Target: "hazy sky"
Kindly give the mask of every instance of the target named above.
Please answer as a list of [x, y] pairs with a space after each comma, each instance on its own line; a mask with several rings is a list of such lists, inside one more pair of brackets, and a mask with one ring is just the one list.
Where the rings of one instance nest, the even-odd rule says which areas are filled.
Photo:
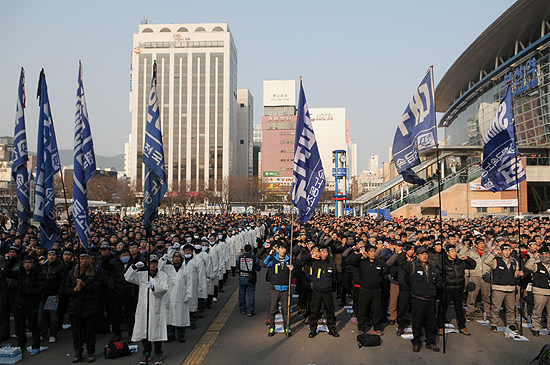
[[358, 142], [359, 170], [368, 169], [368, 156], [378, 153], [380, 162], [388, 160], [388, 151], [402, 113], [429, 66], [433, 64], [436, 85], [450, 66], [473, 41], [515, 1], [510, 0], [412, 1], [401, 0], [323, 1], [136, 1], [29, 1], [2, 1], [2, 21], [0, 25], [0, 108], [1, 112], [0, 135], [13, 135], [19, 73], [22, 66], [26, 72], [26, 121], [29, 149], [35, 152], [38, 115], [37, 86], [40, 69], [45, 69], [59, 149], [72, 149], [78, 66], [78, 61], [82, 60], [84, 71], [84, 86], [96, 153], [107, 157], [123, 153], [131, 128], [131, 117], [128, 110], [130, 54], [133, 33], [137, 32], [140, 20], [147, 16], [153, 23], [192, 23], [221, 22], [225, 17], [233, 35], [238, 54], [238, 88], [249, 88], [255, 100], [254, 123], [261, 124], [263, 80], [297, 79], [302, 76], [309, 107], [345, 107], [350, 124], [350, 137]]

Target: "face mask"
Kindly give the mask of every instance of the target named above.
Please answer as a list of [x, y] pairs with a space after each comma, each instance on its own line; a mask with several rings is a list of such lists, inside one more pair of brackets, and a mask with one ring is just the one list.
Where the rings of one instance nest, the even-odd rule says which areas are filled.
[[121, 257], [121, 261], [124, 263], [128, 263], [130, 258], [131, 257]]
[[187, 237], [186, 240], [189, 244], [192, 240], [192, 238], [191, 237]]
[[197, 250], [202, 250], [202, 245], [196, 245], [193, 247]]
[[186, 254], [184, 255], [186, 259], [188, 259], [192, 257], [194, 255], [190, 254]]
[[223, 235], [218, 235], [218, 238], [221, 239], [223, 238]]
[[211, 246], [214, 246], [215, 244], [215, 242], [209, 242]]
[[205, 251], [206, 251], [210, 248], [207, 246], [202, 246], [202, 250]]
[[199, 235], [194, 235], [195, 240], [196, 239], [199, 239]]

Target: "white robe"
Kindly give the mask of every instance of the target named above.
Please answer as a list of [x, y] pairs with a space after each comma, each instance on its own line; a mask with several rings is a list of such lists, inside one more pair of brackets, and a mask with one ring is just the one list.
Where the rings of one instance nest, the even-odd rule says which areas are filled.
[[[182, 327], [190, 326], [190, 303], [192, 299], [196, 300], [196, 296], [193, 295], [193, 276], [187, 266], [183, 264], [177, 272], [174, 265], [169, 264], [162, 259], [159, 263], [159, 269], [166, 273], [168, 276], [168, 292], [164, 297], [164, 299], [167, 311], [166, 321], [167, 325]], [[187, 303], [184, 299], [188, 299]]]
[[[145, 339], [152, 341], [167, 341], [166, 313], [166, 309], [163, 298], [167, 291], [168, 286], [167, 279], [167, 274], [159, 270], [154, 278], [148, 275], [148, 271], [137, 271], [131, 266], [126, 272], [124, 276], [127, 281], [139, 286], [138, 302], [135, 315], [135, 322], [132, 337], [132, 341], [136, 342]], [[154, 291], [149, 290], [146, 286], [148, 279], [154, 286]], [[149, 296], [149, 310], [147, 307], [147, 300]], [[149, 317], [148, 326], [147, 325], [147, 316]]]

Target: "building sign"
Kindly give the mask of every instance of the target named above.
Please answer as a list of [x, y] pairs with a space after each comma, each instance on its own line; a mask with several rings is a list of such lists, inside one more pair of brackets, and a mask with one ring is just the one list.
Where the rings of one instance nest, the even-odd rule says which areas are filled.
[[517, 207], [518, 203], [517, 199], [489, 199], [487, 200], [472, 200], [471, 203], [471, 207]]
[[[482, 183], [470, 183], [470, 190], [473, 191], [489, 191], [491, 190], [485, 188], [480, 184]], [[514, 185], [510, 187], [505, 190], [517, 190], [517, 185]]]
[[266, 117], [268, 122], [281, 122], [292, 121], [296, 121], [295, 118], [296, 120], [295, 116], [268, 116]]
[[325, 113], [313, 114], [312, 112], [311, 116], [311, 120], [312, 122], [317, 121], [333, 121], [334, 119], [333, 114], [331, 113]]
[[277, 171], [264, 171], [263, 174], [264, 176], [277, 177], [279, 176], [279, 172]]
[[263, 183], [266, 184], [274, 184], [280, 186], [290, 186], [292, 185], [293, 177], [264, 177], [263, 179]]
[[523, 64], [516, 67], [505, 75], [505, 83], [511, 82], [512, 86], [512, 96], [514, 96], [528, 90], [534, 86], [538, 85], [539, 81], [538, 75], [537, 73], [536, 58], [534, 57], [529, 59]]
[[332, 176], [345, 177], [347, 174], [346, 168], [332, 168]]
[[273, 106], [295, 106], [296, 102], [296, 84], [295, 80], [276, 80], [272, 81], [264, 81], [263, 88], [264, 86], [264, 99], [263, 101], [264, 107]]

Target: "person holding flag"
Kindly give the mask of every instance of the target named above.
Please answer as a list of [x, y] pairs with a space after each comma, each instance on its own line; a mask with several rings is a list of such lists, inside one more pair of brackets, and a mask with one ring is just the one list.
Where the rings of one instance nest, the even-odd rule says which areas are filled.
[[73, 186], [73, 216], [75, 228], [80, 240], [87, 250], [90, 237], [90, 229], [87, 188], [87, 184], [96, 168], [95, 155], [94, 151], [85, 98], [82, 78], [83, 72], [81, 63], [79, 63], [79, 70], [75, 121]]
[[17, 185], [17, 215], [19, 222], [18, 233], [21, 238], [26, 233], [30, 225], [30, 219], [29, 187], [27, 167], [28, 156], [24, 110], [26, 102], [24, 85], [25, 79], [24, 70], [22, 67], [19, 84], [17, 105], [13, 147], [13, 152], [12, 175]]
[[61, 169], [54, 128], [50, 107], [46, 81], [44, 70], [40, 73], [39, 85], [37, 95], [40, 104], [37, 152], [36, 185], [34, 219], [40, 223], [40, 237], [41, 245], [47, 249], [51, 249], [58, 237], [57, 230], [55, 203], [54, 176]]

